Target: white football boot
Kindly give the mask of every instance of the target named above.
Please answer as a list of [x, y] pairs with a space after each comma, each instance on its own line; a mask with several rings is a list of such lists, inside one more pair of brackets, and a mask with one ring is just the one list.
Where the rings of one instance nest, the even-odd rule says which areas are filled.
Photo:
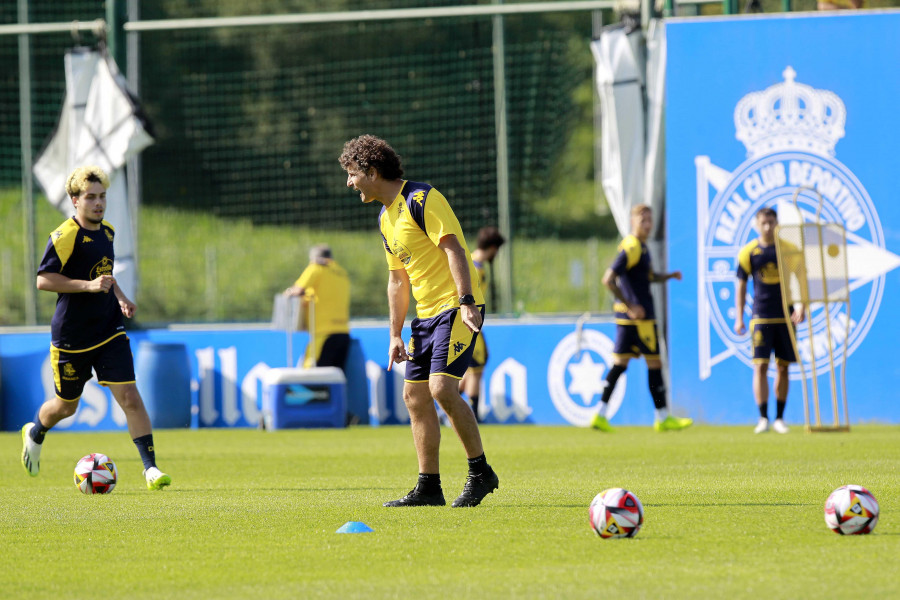
[[760, 417], [759, 421], [754, 429], [754, 434], [766, 433], [769, 429], [769, 423], [768, 419], [764, 417]]
[[777, 419], [773, 422], [772, 429], [777, 433], [782, 434], [786, 434], [789, 432], [789, 428], [786, 425], [782, 419]]

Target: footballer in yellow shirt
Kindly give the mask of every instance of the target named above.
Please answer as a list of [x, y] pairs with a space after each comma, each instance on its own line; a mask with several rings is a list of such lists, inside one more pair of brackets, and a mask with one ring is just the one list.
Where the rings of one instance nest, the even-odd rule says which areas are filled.
[[[400, 499], [386, 502], [385, 507], [438, 506], [445, 504], [439, 473], [440, 424], [434, 402], [438, 402], [447, 415], [465, 450], [470, 470], [463, 491], [452, 503], [452, 507], [475, 507], [499, 486], [499, 479], [486, 460], [477, 422], [471, 409], [459, 394], [459, 380], [468, 368], [474, 344], [482, 325], [484, 301], [480, 287], [472, 284], [476, 274], [460, 225], [445, 197], [430, 185], [404, 179], [399, 156], [385, 140], [364, 134], [345, 143], [339, 162], [347, 174], [347, 186], [358, 192], [363, 203], [380, 203], [379, 227], [389, 270], [388, 297], [390, 309], [390, 339], [388, 353], [388, 370], [394, 363], [407, 362], [403, 397], [409, 413], [418, 460], [419, 476], [416, 487]], [[402, 330], [408, 307], [410, 289], [416, 301], [417, 318], [413, 319], [408, 350], [402, 338]]]

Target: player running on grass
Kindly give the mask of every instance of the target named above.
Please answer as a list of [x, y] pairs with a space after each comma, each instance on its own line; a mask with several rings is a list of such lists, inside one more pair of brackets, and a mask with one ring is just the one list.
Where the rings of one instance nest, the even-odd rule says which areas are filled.
[[[748, 279], [752, 275], [754, 292], [750, 329], [754, 351], [753, 366], [753, 390], [760, 417], [753, 433], [763, 433], [769, 430], [768, 409], [768, 370], [770, 357], [774, 350], [777, 368], [775, 377], [776, 417], [771, 427], [776, 433], [785, 434], [789, 431], [783, 420], [789, 385], [789, 365], [796, 360], [783, 304], [775, 242], [775, 229], [778, 223], [776, 210], [767, 207], [759, 210], [756, 215], [756, 222], [759, 238], [750, 242], [739, 251], [738, 260], [736, 292], [736, 310], [734, 330], [739, 335], [746, 333], [744, 318]], [[793, 325], [801, 323], [805, 317], [805, 307], [800, 303], [798, 311], [791, 305], [789, 318]]]
[[692, 424], [692, 419], [675, 417], [668, 412], [665, 385], [663, 381], [653, 300], [650, 291], [650, 282], [664, 282], [670, 279], [681, 280], [681, 272], [656, 273], [652, 270], [651, 259], [646, 242], [652, 230], [653, 220], [651, 208], [644, 204], [638, 204], [631, 209], [631, 234], [625, 237], [619, 246], [618, 254], [603, 276], [603, 282], [618, 300], [614, 305], [617, 334], [613, 352], [613, 367], [609, 370], [600, 403], [591, 423], [593, 428], [606, 432], [613, 432], [607, 417], [608, 403], [619, 377], [624, 373], [631, 358], [638, 358], [643, 354], [647, 363], [649, 388], [655, 407], [655, 418], [654, 429], [659, 432], [684, 429]]
[[31, 477], [39, 475], [41, 449], [45, 434], [61, 420], [75, 414], [84, 387], [95, 369], [100, 384], [107, 386], [125, 414], [129, 432], [141, 456], [147, 487], [154, 491], [171, 484], [171, 478], [157, 468], [150, 420], [136, 386], [131, 348], [124, 327], [123, 316], [132, 317], [136, 307], [124, 294], [112, 276], [114, 259], [112, 226], [104, 220], [109, 182], [107, 175], [97, 166], [76, 168], [67, 180], [66, 189], [75, 207], [75, 215], [63, 223], [51, 234], [38, 271], [36, 283], [39, 290], [59, 293], [51, 326], [51, 360], [56, 396], [44, 402], [33, 421], [22, 426], [23, 449], [22, 464]]
[[[385, 140], [369, 135], [364, 135], [346, 142], [339, 160], [347, 175], [347, 186], [358, 192], [363, 203], [377, 202], [383, 205], [378, 219], [389, 269], [388, 295], [390, 315], [389, 371], [393, 363], [407, 361], [404, 388], [404, 398], [410, 417], [419, 470], [418, 484], [404, 498], [384, 503], [385, 507], [445, 505], [439, 474], [440, 425], [434, 400], [444, 409], [465, 450], [470, 468], [462, 494], [451, 505], [455, 507], [476, 507], [485, 496], [499, 487], [498, 477], [486, 461], [477, 422], [472, 411], [459, 394], [459, 382], [469, 365], [474, 344], [483, 322], [484, 301], [480, 287], [472, 285], [475, 269], [458, 221], [444, 196], [430, 185], [404, 180], [400, 158]], [[410, 287], [416, 302], [417, 317], [411, 323], [411, 336], [407, 350], [401, 335], [409, 301]]]

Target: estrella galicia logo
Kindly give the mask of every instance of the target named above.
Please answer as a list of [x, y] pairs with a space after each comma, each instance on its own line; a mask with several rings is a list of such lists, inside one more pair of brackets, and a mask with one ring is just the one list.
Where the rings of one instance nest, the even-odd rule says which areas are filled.
[[[900, 257], [886, 250], [881, 224], [869, 194], [854, 174], [834, 156], [836, 143], [845, 136], [846, 107], [835, 93], [796, 82], [796, 73], [789, 65], [783, 72], [784, 81], [740, 98], [734, 113], [736, 136], [747, 147], [747, 160], [731, 172], [713, 164], [708, 156], [696, 156], [698, 190], [698, 306], [700, 377], [707, 380], [716, 364], [732, 356], [751, 366], [753, 348], [750, 336], [739, 336], [732, 331], [735, 316], [734, 285], [738, 250], [758, 235], [753, 230], [756, 212], [762, 207], [775, 207], [781, 225], [797, 225], [818, 220], [839, 224], [846, 230], [848, 276], [851, 292], [848, 324], [848, 303], [813, 304], [807, 322], [796, 329], [801, 360], [808, 365], [814, 362], [819, 373], [828, 368], [828, 346], [834, 347], [835, 359], [841, 360], [846, 340], [848, 356], [860, 345], [872, 325], [882, 299], [886, 273], [900, 265]], [[749, 322], [753, 299], [748, 296], [745, 322]], [[791, 378], [800, 378], [800, 367], [792, 365]], [[791, 197], [800, 188], [796, 209]], [[819, 214], [819, 193], [823, 201]]]
[[99, 262], [94, 265], [90, 271], [90, 278], [95, 279], [103, 275], [112, 275], [113, 269], [113, 261], [107, 257], [105, 255]]
[[406, 265], [408, 265], [411, 259], [411, 253], [409, 249], [402, 243], [395, 239], [393, 245], [391, 249], [391, 253], [397, 257], [398, 259]]
[[[550, 397], [557, 411], [570, 423], [577, 426], [588, 426], [595, 413], [605, 386], [605, 377], [607, 369], [613, 364], [613, 343], [607, 336], [596, 330], [583, 329], [579, 338], [578, 332], [570, 333], [558, 343], [549, 360], [547, 378]], [[618, 411], [624, 397], [627, 377], [623, 372], [610, 399], [607, 416], [611, 418]]]

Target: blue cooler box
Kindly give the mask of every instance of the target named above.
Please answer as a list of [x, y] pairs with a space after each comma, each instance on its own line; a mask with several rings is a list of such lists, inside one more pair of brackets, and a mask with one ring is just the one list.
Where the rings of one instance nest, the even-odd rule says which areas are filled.
[[345, 427], [347, 410], [346, 378], [339, 367], [322, 367], [309, 369], [297, 368], [277, 368], [269, 370], [263, 377], [263, 418], [266, 429], [272, 430], [292, 428]]

